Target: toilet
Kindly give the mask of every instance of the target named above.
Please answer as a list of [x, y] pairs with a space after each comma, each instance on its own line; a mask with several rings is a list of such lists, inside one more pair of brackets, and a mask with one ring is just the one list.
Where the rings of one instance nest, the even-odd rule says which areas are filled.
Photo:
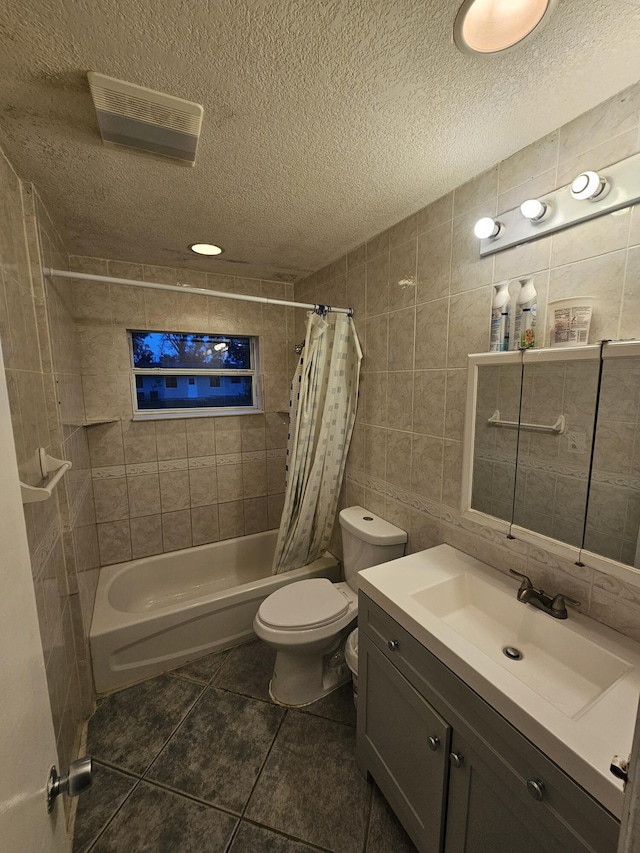
[[358, 505], [341, 510], [339, 517], [342, 533], [345, 582], [333, 583], [324, 577], [294, 582], [274, 592], [263, 601], [254, 619], [254, 630], [257, 636], [278, 651], [269, 688], [271, 698], [279, 704], [298, 707], [312, 703], [340, 687], [350, 679], [350, 672], [344, 660], [344, 646], [348, 633], [354, 628], [357, 615], [358, 571], [404, 556], [407, 533]]

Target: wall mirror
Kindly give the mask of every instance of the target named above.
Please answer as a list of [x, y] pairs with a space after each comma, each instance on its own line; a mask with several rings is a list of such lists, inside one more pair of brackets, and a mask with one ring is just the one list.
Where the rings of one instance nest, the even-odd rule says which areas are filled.
[[640, 548], [637, 543], [640, 527], [640, 342], [618, 342], [593, 346], [470, 355], [464, 453], [462, 515], [512, 536], [537, 544], [549, 551], [640, 585]]

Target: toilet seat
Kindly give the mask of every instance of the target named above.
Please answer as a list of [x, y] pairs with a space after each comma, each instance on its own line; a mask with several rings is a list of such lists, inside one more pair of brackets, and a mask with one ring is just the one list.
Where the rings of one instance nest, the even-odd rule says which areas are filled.
[[344, 594], [326, 578], [316, 578], [296, 582], [281, 588], [270, 595], [264, 600], [258, 611], [258, 617], [263, 624], [271, 628], [286, 631], [292, 631], [329, 625], [341, 618], [348, 611], [350, 602]]

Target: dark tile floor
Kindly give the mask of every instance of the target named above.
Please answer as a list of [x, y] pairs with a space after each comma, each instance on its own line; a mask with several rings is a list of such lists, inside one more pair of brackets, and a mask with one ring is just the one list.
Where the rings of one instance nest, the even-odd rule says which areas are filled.
[[415, 849], [376, 787], [362, 778], [355, 765], [355, 715], [350, 684], [304, 710], [287, 710], [271, 702], [267, 692], [275, 653], [258, 641], [206, 658], [101, 699], [89, 725], [88, 751], [94, 757], [94, 785], [79, 801], [75, 827], [74, 853], [308, 853], [320, 850], [338, 853], [414, 853]]

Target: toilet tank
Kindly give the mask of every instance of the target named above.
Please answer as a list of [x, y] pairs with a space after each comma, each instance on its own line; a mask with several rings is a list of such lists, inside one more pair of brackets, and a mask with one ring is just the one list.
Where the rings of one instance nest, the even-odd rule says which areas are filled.
[[345, 579], [351, 588], [358, 591], [358, 571], [404, 556], [408, 533], [360, 506], [353, 506], [342, 510], [338, 516], [342, 530], [343, 555]]

